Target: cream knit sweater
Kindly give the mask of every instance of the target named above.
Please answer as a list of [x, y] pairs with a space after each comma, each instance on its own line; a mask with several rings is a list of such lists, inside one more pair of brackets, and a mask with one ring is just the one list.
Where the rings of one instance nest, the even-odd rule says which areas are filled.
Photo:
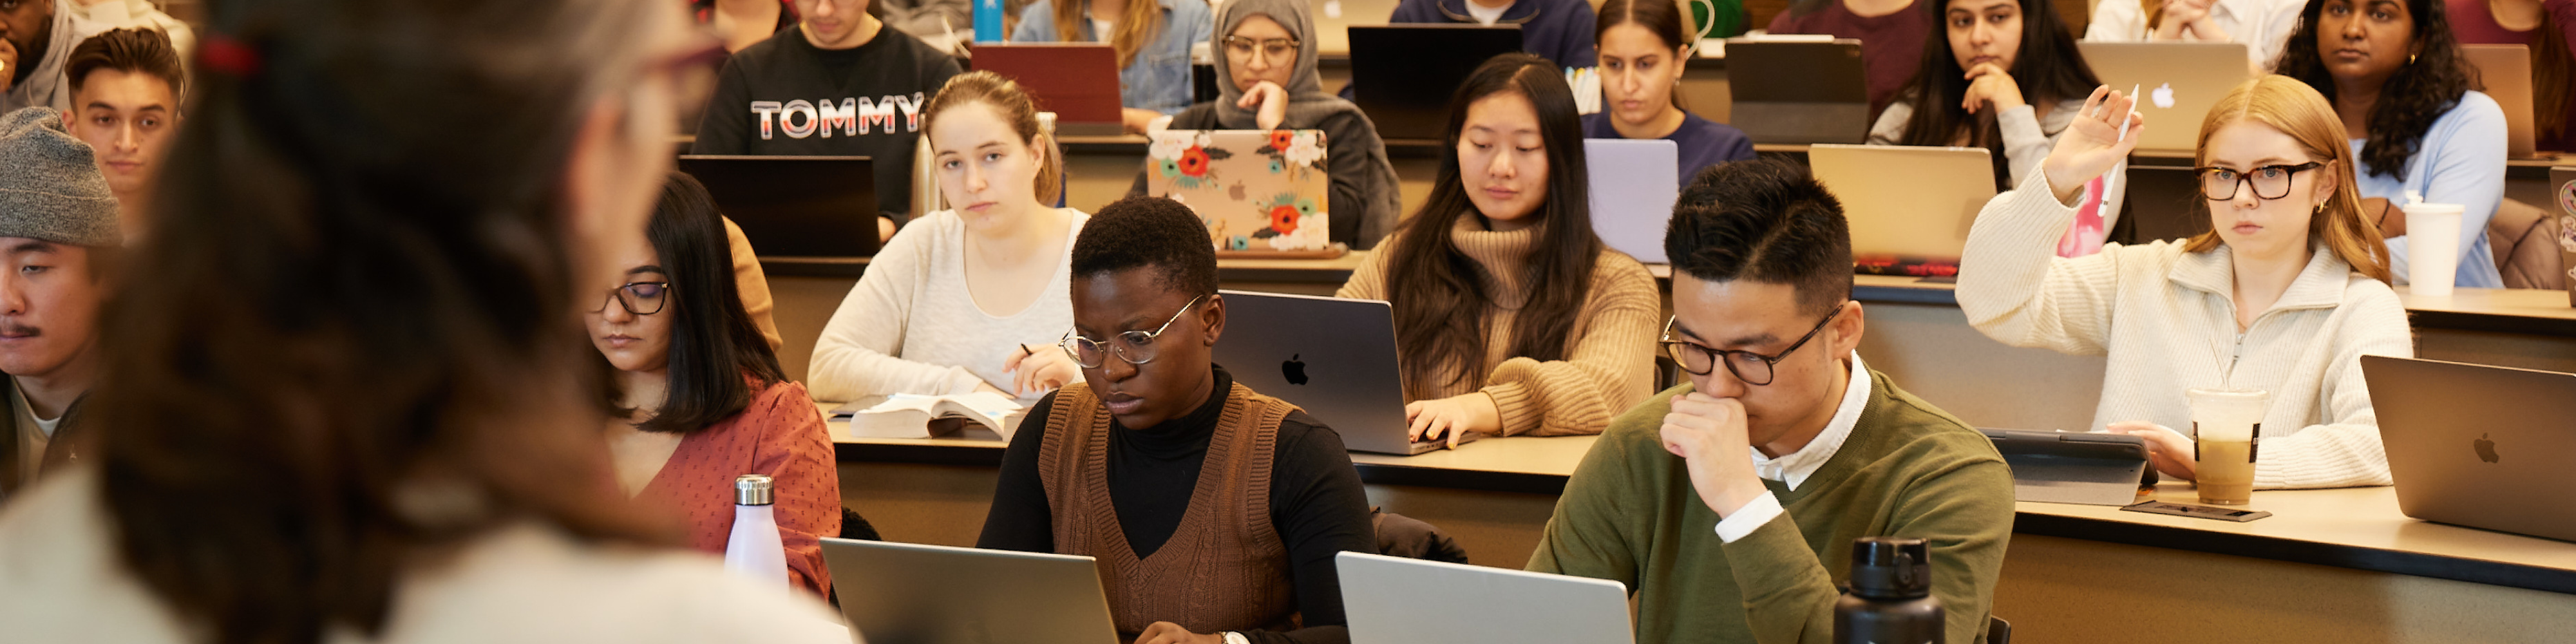
[[2107, 357], [2107, 368], [2092, 430], [2120, 421], [2145, 420], [2189, 434], [2191, 426], [2185, 390], [2196, 387], [2258, 388], [2273, 395], [2262, 426], [2255, 486], [2268, 489], [2391, 484], [2374, 412], [2358, 360], [2360, 355], [2413, 356], [2406, 312], [2389, 286], [2360, 275], [2321, 245], [2282, 297], [2240, 334], [2234, 320], [2232, 255], [2224, 249], [2188, 254], [2178, 242], [2108, 247], [2096, 255], [2071, 259], [2054, 257], [2055, 243], [2074, 211], [2053, 198], [2044, 176], [2035, 175], [2018, 189], [1997, 196], [1981, 211], [1969, 237], [1957, 286], [1957, 301], [1975, 328], [2004, 344]]
[[[1613, 417], [1652, 394], [1654, 343], [1661, 307], [1660, 292], [1652, 275], [1638, 262], [1620, 252], [1605, 250], [1598, 255], [1589, 285], [1538, 285], [1542, 288], [1585, 288], [1587, 293], [1564, 360], [1543, 361], [1506, 354], [1516, 319], [1528, 292], [1521, 267], [1535, 240], [1535, 228], [1509, 232], [1484, 231], [1471, 217], [1463, 217], [1451, 234], [1455, 246], [1476, 264], [1489, 292], [1496, 294], [1498, 306], [1487, 312], [1459, 311], [1459, 315], [1486, 315], [1487, 353], [1470, 385], [1450, 387], [1435, 392], [1435, 397], [1449, 397], [1479, 391], [1490, 394], [1499, 409], [1503, 435], [1532, 434], [1544, 436], [1601, 434]], [[1355, 299], [1388, 300], [1385, 272], [1396, 247], [1390, 237], [1335, 295]]]

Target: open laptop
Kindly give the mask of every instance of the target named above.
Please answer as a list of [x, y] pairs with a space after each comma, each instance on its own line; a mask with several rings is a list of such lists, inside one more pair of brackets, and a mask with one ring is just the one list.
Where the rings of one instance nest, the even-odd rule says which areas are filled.
[[[1226, 366], [1235, 380], [1257, 392], [1286, 400], [1335, 430], [1349, 450], [1402, 455], [1418, 454], [1445, 447], [1445, 441], [1412, 442], [1407, 435], [1403, 375], [1399, 361], [1390, 305], [1383, 301], [1221, 290], [1228, 313], [1226, 333], [1213, 350], [1214, 361]], [[1461, 443], [1480, 435], [1468, 432]]]
[[821, 538], [821, 550], [834, 580], [841, 610], [854, 631], [870, 644], [1121, 644], [1092, 557], [828, 538]]
[[2362, 356], [2361, 361], [2402, 513], [2418, 519], [2576, 542], [2576, 470], [2569, 469], [2576, 457], [2576, 374], [2559, 373], [2405, 358]]
[[1189, 207], [1208, 226], [1217, 250], [1252, 254], [1323, 251], [1330, 250], [1330, 176], [1325, 135], [1321, 130], [1166, 130], [1152, 134], [1144, 182], [1148, 196], [1165, 197]]
[[2461, 48], [2466, 58], [2478, 71], [2484, 84], [2483, 91], [2498, 103], [2506, 116], [2508, 153], [2509, 158], [2524, 159], [2536, 157], [2536, 126], [2533, 71], [2527, 45], [2513, 44], [2461, 44]]
[[1678, 146], [1670, 140], [1586, 139], [1584, 143], [1589, 178], [1590, 214], [1594, 230], [1606, 245], [1646, 264], [1669, 264], [1663, 243], [1679, 190]]
[[1626, 586], [1614, 581], [1342, 551], [1335, 559], [1352, 644], [1628, 644], [1634, 641]]
[[1496, 55], [1522, 50], [1522, 35], [1518, 25], [1420, 24], [1348, 26], [1354, 101], [1371, 120], [1382, 140], [1436, 140], [1445, 137], [1448, 103], [1473, 70]]
[[1811, 172], [1841, 203], [1850, 226], [1852, 251], [1863, 272], [1931, 276], [1953, 276], [1975, 216], [1996, 194], [1990, 151], [1984, 148], [1838, 145], [1815, 145], [1808, 151]]
[[2129, 42], [2084, 42], [2077, 43], [2083, 58], [2105, 86], [2126, 93], [2134, 86], [2144, 97], [2135, 108], [2151, 125], [2142, 131], [2137, 149], [2159, 151], [2195, 151], [2199, 130], [2206, 115], [2219, 99], [2250, 78], [2246, 45], [2239, 43]]
[[1724, 51], [1731, 97], [1731, 124], [1747, 133], [1756, 144], [1856, 144], [1865, 141], [1870, 127], [1870, 105], [1860, 46], [1857, 39], [1815, 40], [1775, 40], [1755, 38], [1727, 39]]
[[854, 257], [874, 255], [879, 246], [877, 222], [879, 210], [870, 158], [855, 156], [729, 156], [680, 155], [676, 167], [704, 183], [720, 212], [734, 221], [760, 255], [772, 257]]
[[1112, 46], [1100, 43], [975, 43], [970, 47], [972, 67], [1011, 78], [1032, 96], [1040, 110], [1056, 113], [1056, 134], [1070, 136], [1116, 136], [1124, 133], [1120, 97], [1119, 71]]

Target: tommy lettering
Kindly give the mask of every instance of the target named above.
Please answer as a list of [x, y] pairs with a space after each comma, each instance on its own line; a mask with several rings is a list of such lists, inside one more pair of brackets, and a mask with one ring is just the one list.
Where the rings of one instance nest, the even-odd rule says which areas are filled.
[[774, 117], [781, 109], [781, 104], [776, 101], [752, 101], [749, 108], [757, 117], [759, 125], [759, 135], [761, 139], [766, 140], [772, 139], [773, 123]]

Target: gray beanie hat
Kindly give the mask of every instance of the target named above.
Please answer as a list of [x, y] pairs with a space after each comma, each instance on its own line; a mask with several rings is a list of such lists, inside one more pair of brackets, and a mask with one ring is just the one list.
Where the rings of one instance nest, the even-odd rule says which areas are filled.
[[92, 147], [68, 134], [60, 112], [48, 107], [30, 107], [0, 116], [0, 165], [0, 237], [20, 237], [81, 246], [120, 246], [119, 204], [99, 168]]

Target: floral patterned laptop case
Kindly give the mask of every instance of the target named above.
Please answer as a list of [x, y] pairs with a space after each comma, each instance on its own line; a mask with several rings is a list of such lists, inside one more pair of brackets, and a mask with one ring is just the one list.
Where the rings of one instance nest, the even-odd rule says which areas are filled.
[[1221, 251], [1313, 251], [1329, 249], [1329, 180], [1324, 133], [1319, 130], [1166, 130], [1153, 135], [1147, 170], [1148, 194], [1172, 199], [1190, 207], [1208, 227], [1214, 248]]

